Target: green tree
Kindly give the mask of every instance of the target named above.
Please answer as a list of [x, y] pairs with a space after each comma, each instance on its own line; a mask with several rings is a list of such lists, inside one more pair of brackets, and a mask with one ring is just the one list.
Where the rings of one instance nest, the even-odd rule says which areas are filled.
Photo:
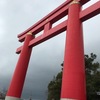
[[87, 100], [100, 100], [99, 95], [96, 94], [99, 92], [100, 92], [100, 64], [99, 63], [94, 61], [95, 60], [97, 56], [95, 54], [91, 53], [90, 57], [87, 55], [85, 55], [85, 59], [86, 73], [86, 82], [87, 96]]
[[[86, 77], [86, 82], [87, 96], [87, 100], [100, 100], [100, 96], [99, 98], [100, 95], [96, 95], [100, 92], [100, 67], [99, 63], [94, 61], [95, 60], [97, 56], [95, 54], [91, 53], [90, 56], [86, 55], [84, 56], [85, 58], [85, 63]], [[48, 99], [46, 100], [60, 100], [61, 89], [62, 75], [62, 71], [60, 72], [56, 75], [57, 76], [53, 78], [48, 85]], [[63, 66], [63, 63], [60, 65]]]
[[62, 71], [58, 73], [56, 77], [54, 77], [52, 81], [51, 80], [48, 86], [48, 99], [46, 100], [60, 100], [60, 96], [61, 88], [62, 74]]

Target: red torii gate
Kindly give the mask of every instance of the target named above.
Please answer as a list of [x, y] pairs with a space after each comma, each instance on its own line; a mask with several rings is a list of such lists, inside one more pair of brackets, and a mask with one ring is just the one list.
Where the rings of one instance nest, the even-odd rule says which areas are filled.
[[[89, 7], [84, 10], [81, 10], [81, 6], [91, 0], [67, 0], [67, 1], [53, 11], [41, 20], [31, 27], [22, 33], [18, 35], [19, 40], [20, 42], [24, 42], [24, 45], [18, 48], [16, 52], [16, 53], [20, 53], [20, 56], [17, 64], [16, 67], [11, 83], [6, 96], [6, 100], [19, 100], [21, 96], [22, 91], [25, 78], [32, 49], [32, 47], [33, 47], [63, 32], [67, 30], [67, 33], [65, 51], [64, 65], [63, 74], [62, 85], [61, 96], [61, 100], [86, 100], [86, 94], [85, 79], [84, 52], [83, 39], [82, 26], [82, 22], [83, 22], [97, 15], [98, 14], [100, 14], [100, 1], [96, 2], [96, 3]], [[53, 24], [65, 16], [68, 15], [68, 19], [67, 19], [54, 27], [52, 27]], [[35, 35], [42, 31], [43, 29], [43, 34], [37, 37], [35, 37]]]

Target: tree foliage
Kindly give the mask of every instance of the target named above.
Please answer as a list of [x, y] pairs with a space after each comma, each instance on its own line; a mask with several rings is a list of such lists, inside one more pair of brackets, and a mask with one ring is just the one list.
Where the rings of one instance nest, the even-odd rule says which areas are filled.
[[90, 57], [87, 55], [85, 55], [85, 59], [86, 73], [86, 82], [87, 96], [87, 100], [99, 100], [98, 97], [99, 99], [99, 95], [96, 94], [99, 92], [100, 92], [100, 66], [98, 62], [94, 62], [94, 60], [95, 60], [97, 56], [95, 54], [91, 53]]
[[60, 100], [59, 97], [60, 99], [61, 86], [62, 76], [62, 72], [59, 72], [56, 77], [54, 77], [52, 81], [49, 83], [48, 88], [48, 99], [46, 100], [54, 100], [52, 99], [56, 100]]
[[[89, 55], [85, 55], [84, 57], [85, 59], [85, 63], [86, 77], [86, 82], [87, 96], [87, 100], [100, 100], [100, 98], [98, 94], [100, 91], [100, 67], [99, 63], [95, 61], [95, 60], [97, 56], [95, 54], [91, 53], [89, 57]], [[48, 85], [48, 99], [46, 100], [60, 100], [61, 89], [62, 75], [62, 71], [60, 72], [53, 78]], [[63, 66], [63, 62], [61, 65]]]

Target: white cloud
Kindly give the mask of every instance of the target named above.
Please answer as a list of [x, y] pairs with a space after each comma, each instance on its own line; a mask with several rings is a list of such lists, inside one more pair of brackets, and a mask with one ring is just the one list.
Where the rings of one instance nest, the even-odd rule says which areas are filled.
[[[5, 29], [5, 22], [3, 18], [0, 18], [0, 40], [4, 39]], [[0, 45], [1, 43], [3, 41], [0, 41]]]

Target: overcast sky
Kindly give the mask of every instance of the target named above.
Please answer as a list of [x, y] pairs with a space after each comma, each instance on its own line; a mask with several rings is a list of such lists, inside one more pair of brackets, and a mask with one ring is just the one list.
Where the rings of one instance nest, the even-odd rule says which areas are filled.
[[[17, 35], [25, 30], [29, 27], [31, 26], [46, 15], [61, 4], [67, 0], [42, 0], [42, 3], [41, 0], [0, 0], [0, 90], [9, 88], [8, 87], [15, 68], [19, 55], [15, 54], [16, 49], [21, 45], [18, 41], [17, 36]], [[37, 46], [33, 48], [32, 54], [26, 79], [22, 96], [22, 98], [27, 98], [31, 95], [36, 100], [46, 100], [47, 92], [47, 86], [50, 81], [53, 77], [55, 75], [61, 70], [61, 66], [60, 65], [63, 61], [64, 56], [65, 38], [65, 32], [61, 34]], [[84, 41], [84, 46], [85, 54], [88, 54], [92, 52], [96, 54], [97, 54], [98, 58], [97, 58], [100, 63], [100, 15], [98, 15], [94, 17], [83, 23]], [[91, 0], [91, 2], [90, 2], [84, 6], [84, 8], [88, 7], [90, 5], [99, 0]]]

